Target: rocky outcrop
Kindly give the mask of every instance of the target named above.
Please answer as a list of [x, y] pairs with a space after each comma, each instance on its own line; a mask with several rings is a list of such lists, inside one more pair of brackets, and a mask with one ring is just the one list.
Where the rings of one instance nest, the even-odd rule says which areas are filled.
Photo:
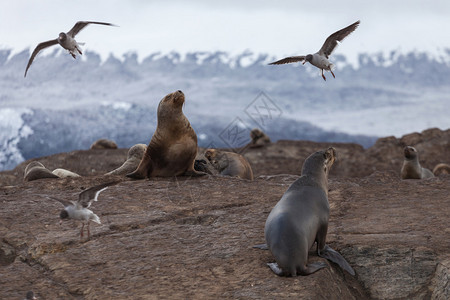
[[91, 226], [92, 239], [86, 242], [79, 241], [79, 224], [68, 222], [58, 225], [60, 202], [45, 198], [45, 195], [69, 200], [82, 189], [112, 179], [99, 176], [25, 182], [15, 187], [1, 188], [2, 206], [0, 213], [0, 233], [2, 240], [0, 251], [0, 292], [7, 299], [21, 297], [28, 290], [32, 290], [42, 299], [144, 298], [150, 295], [155, 298], [234, 298], [371, 299], [420, 299], [448, 295], [448, 251], [450, 244], [448, 237], [447, 208], [450, 204], [450, 176], [444, 176], [420, 181], [400, 180], [396, 173], [378, 172], [372, 176], [360, 179], [347, 179], [331, 178], [329, 195], [331, 212], [327, 242], [342, 254], [357, 272], [355, 278], [310, 252], [310, 260], [327, 262], [331, 266], [307, 277], [283, 278], [275, 276], [265, 264], [274, 260], [269, 251], [253, 249], [253, 245], [264, 242], [264, 223], [271, 209], [297, 176], [285, 175], [257, 178], [252, 182], [229, 177], [173, 178], [157, 178], [153, 180], [131, 181], [125, 180], [103, 192], [92, 206], [103, 224]]
[[[377, 148], [366, 149], [354, 144], [332, 144], [338, 150], [338, 161], [330, 175], [329, 186], [330, 218], [327, 243], [342, 254], [356, 271], [356, 276], [352, 277], [333, 264], [319, 257], [311, 250], [309, 261], [324, 261], [330, 266], [307, 277], [284, 278], [276, 276], [265, 264], [274, 260], [270, 252], [251, 248], [264, 242], [264, 223], [270, 211], [297, 176], [294, 167], [300, 167], [302, 160], [314, 150], [329, 147], [319, 143], [283, 141], [244, 153], [256, 172], [255, 181], [215, 176], [166, 178], [132, 181], [122, 176], [103, 176], [106, 171], [119, 167], [126, 157], [127, 149], [78, 151], [38, 159], [51, 168], [58, 166], [73, 170], [83, 176], [76, 178], [43, 179], [29, 182], [13, 181], [0, 187], [1, 208], [0, 213], [0, 294], [3, 299], [22, 299], [28, 290], [33, 290], [39, 299], [121, 299], [172, 298], [195, 299], [201, 298], [290, 299], [449, 299], [450, 240], [448, 228], [448, 208], [450, 204], [450, 175], [422, 180], [401, 180], [399, 175], [403, 144], [396, 139], [380, 142]], [[59, 225], [60, 203], [46, 196], [70, 200], [83, 189], [112, 180], [122, 180], [118, 184], [102, 192], [91, 208], [99, 215], [102, 225], [92, 224], [90, 241], [79, 241], [79, 224], [68, 222]], [[386, 164], [379, 160], [374, 169], [366, 170], [366, 161], [375, 160], [376, 153], [387, 159], [393, 158], [398, 147], [398, 168], [378, 169]], [[449, 143], [433, 138], [418, 144], [444, 158], [437, 150]], [[16, 170], [1, 174], [2, 178], [13, 178], [23, 165]], [[427, 150], [421, 153], [427, 167]]]

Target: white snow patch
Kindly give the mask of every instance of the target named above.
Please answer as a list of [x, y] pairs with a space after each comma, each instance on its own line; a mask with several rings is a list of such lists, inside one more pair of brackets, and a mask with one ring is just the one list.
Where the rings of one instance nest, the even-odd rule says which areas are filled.
[[29, 126], [25, 125], [21, 115], [26, 114], [34, 114], [30, 109], [22, 108], [18, 109], [6, 108], [1, 108], [0, 111], [0, 170], [11, 169], [24, 160], [24, 159], [18, 147], [18, 144], [22, 138], [26, 138], [34, 132]]

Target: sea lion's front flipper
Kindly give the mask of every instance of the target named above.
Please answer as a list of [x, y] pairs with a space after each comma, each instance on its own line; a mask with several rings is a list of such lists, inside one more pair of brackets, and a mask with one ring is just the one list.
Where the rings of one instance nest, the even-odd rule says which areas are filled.
[[125, 175], [127, 177], [135, 179], [145, 179], [146, 177], [150, 177], [153, 169], [153, 167], [150, 156], [148, 153], [149, 149], [149, 147], [147, 147], [146, 151], [143, 156], [137, 168], [134, 172]]
[[277, 263], [267, 263], [267, 264], [273, 272], [279, 276], [284, 276], [284, 275], [283, 271], [279, 267]]
[[318, 248], [318, 254], [319, 256], [324, 258], [337, 264], [343, 269], [347, 271], [349, 273], [354, 276], [355, 275], [355, 271], [353, 269], [341, 254], [333, 249], [327, 245], [325, 245], [324, 249], [320, 250]]
[[263, 250], [269, 250], [267, 244], [257, 244], [259, 245], [255, 245], [252, 247], [258, 249]]

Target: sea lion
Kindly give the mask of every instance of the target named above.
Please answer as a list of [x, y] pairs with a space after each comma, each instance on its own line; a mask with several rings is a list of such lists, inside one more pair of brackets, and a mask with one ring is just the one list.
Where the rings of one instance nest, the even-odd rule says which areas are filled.
[[194, 167], [196, 171], [198, 171], [206, 173], [212, 175], [219, 175], [219, 172], [211, 163], [206, 157], [204, 152], [203, 151], [198, 153], [195, 159]]
[[264, 132], [257, 128], [255, 128], [250, 132], [251, 142], [249, 143], [249, 147], [251, 148], [255, 148], [262, 147], [266, 145], [271, 143], [269, 136], [267, 136]]
[[251, 166], [248, 162], [242, 155], [232, 152], [221, 151], [216, 149], [207, 149], [204, 155], [212, 165], [219, 173], [220, 175], [231, 176], [236, 176], [245, 179], [253, 180], [253, 174]]
[[450, 165], [448, 164], [443, 163], [439, 163], [439, 164], [435, 166], [433, 170], [433, 174], [436, 176], [438, 176], [442, 174], [450, 174]]
[[316, 241], [318, 255], [335, 263], [351, 274], [355, 274], [353, 269], [341, 255], [326, 244], [329, 215], [328, 190], [328, 176], [329, 170], [336, 158], [336, 151], [333, 147], [325, 150], [312, 153], [305, 161], [302, 169], [302, 174], [288, 189], [269, 214], [265, 224], [265, 237], [268, 248], [275, 257], [276, 263], [268, 264], [274, 273], [280, 276], [286, 276], [309, 275], [328, 265], [324, 262], [320, 262], [307, 264], [308, 251]]
[[106, 175], [124, 175], [132, 172], [136, 169], [140, 162], [146, 150], [147, 146], [144, 144], [136, 144], [130, 148], [127, 154], [127, 158], [125, 162], [118, 168], [105, 174]]
[[76, 177], [81, 177], [81, 176], [75, 173], [65, 169], [59, 168], [56, 169], [51, 172], [56, 175], [60, 178], [64, 178], [71, 177], [75, 178]]
[[31, 181], [44, 178], [58, 178], [60, 177], [54, 174], [49, 170], [41, 163], [37, 161], [31, 161], [26, 167], [24, 171], [24, 181]]
[[404, 149], [404, 161], [401, 170], [401, 179], [419, 179], [430, 178], [434, 177], [433, 173], [428, 169], [422, 167], [419, 162], [419, 155], [416, 149], [410, 146], [406, 146]]
[[90, 149], [116, 149], [118, 148], [117, 144], [113, 141], [108, 139], [99, 139], [93, 143], [90, 147]]
[[198, 176], [207, 174], [199, 172], [194, 170], [194, 163], [197, 152], [197, 138], [196, 134], [182, 110], [183, 105], [185, 102], [185, 96], [181, 90], [175, 92], [167, 95], [160, 101], [157, 111], [157, 127], [145, 152], [139, 165], [135, 171], [125, 176], [136, 179], [140, 179], [157, 176], [168, 177], [181, 175], [192, 176]]

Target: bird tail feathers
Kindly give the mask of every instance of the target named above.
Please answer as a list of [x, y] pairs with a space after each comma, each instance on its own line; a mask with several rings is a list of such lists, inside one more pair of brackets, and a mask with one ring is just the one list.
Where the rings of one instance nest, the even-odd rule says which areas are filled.
[[91, 218], [91, 222], [92, 221], [98, 224], [101, 224], [101, 222], [99, 218], [96, 214], [93, 214]]

